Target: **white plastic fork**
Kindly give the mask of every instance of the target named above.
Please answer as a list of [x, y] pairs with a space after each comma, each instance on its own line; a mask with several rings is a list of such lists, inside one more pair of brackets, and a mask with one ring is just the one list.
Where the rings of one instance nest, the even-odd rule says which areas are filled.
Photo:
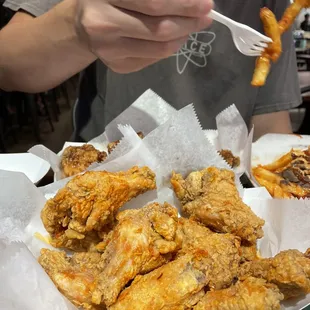
[[262, 34], [248, 26], [237, 22], [213, 10], [210, 11], [209, 17], [227, 26], [230, 30], [232, 34], [233, 40], [236, 47], [241, 53], [247, 56], [260, 56], [264, 50], [272, 40], [268, 37]]

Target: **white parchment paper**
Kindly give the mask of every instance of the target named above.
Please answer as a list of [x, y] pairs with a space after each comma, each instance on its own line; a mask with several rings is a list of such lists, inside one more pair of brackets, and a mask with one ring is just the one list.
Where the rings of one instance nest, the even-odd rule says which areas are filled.
[[[119, 140], [122, 138], [122, 134], [118, 129], [118, 125], [121, 124], [125, 125], [130, 124], [137, 132], [141, 131], [145, 136], [161, 124], [167, 121], [176, 111], [176, 110], [153, 91], [149, 89], [144, 93], [129, 107], [117, 117], [107, 125], [104, 133], [88, 142], [86, 143], [92, 145], [98, 150], [107, 152], [107, 145], [111, 142]], [[32, 153], [50, 163], [51, 167], [55, 174], [54, 181], [60, 180], [64, 178], [60, 166], [63, 150], [69, 146], [80, 146], [84, 143], [65, 142], [62, 150], [57, 154], [48, 149], [43, 145], [37, 145], [31, 148], [28, 152]]]
[[246, 124], [239, 112], [236, 106], [234, 104], [227, 108], [217, 115], [216, 120], [217, 126], [217, 130], [206, 130], [205, 133], [208, 138], [218, 151], [225, 149], [231, 150], [234, 156], [238, 156], [240, 159], [240, 166], [234, 169], [235, 173], [240, 176], [244, 173], [251, 164], [251, 148], [253, 137], [253, 127], [249, 134]]
[[34, 310], [38, 309], [55, 310], [70, 310], [77, 309], [62, 295], [61, 295], [53, 283], [45, 272], [37, 262], [35, 258], [24, 243], [20, 242], [14, 242], [10, 244], [7, 244], [0, 239], [0, 248], [1, 252], [0, 259], [0, 277], [1, 281], [0, 296], [0, 309], [7, 310]]

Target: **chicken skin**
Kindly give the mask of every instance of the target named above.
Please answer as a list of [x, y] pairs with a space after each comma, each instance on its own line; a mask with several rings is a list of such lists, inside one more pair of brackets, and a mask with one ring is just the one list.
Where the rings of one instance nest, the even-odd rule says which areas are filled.
[[251, 261], [259, 259], [259, 256], [257, 246], [256, 244], [250, 244], [242, 243], [241, 246], [241, 257], [242, 263]]
[[199, 298], [203, 295], [203, 287], [208, 284], [209, 274], [209, 268], [210, 264], [207, 252], [203, 251], [184, 255], [169, 263], [143, 276], [137, 276], [130, 286], [121, 293], [116, 303], [109, 307], [109, 310], [131, 310], [135, 309], [144, 310], [181, 310], [189, 309], [198, 302]]
[[[77, 253], [72, 256], [72, 258], [67, 257], [65, 252], [52, 251], [47, 249], [42, 249], [41, 254], [38, 260], [41, 265], [54, 283], [60, 292], [64, 295], [75, 305], [79, 307], [82, 307], [86, 310], [92, 310], [99, 309], [96, 305], [92, 304], [91, 298], [96, 285], [96, 278], [100, 273], [102, 267], [101, 260], [101, 253]], [[105, 309], [101, 307], [100, 309]]]
[[90, 171], [75, 177], [70, 181], [66, 185], [63, 189], [59, 190], [55, 197], [47, 201], [41, 213], [41, 218], [45, 228], [51, 236], [51, 244], [55, 247], [62, 247], [71, 249], [77, 251], [84, 251], [88, 250], [99, 242], [115, 222], [115, 215], [118, 209], [133, 198], [147, 191], [156, 189], [156, 185], [155, 174], [147, 167], [134, 167], [125, 172], [112, 173], [104, 171]]
[[276, 284], [284, 295], [285, 299], [300, 296], [310, 292], [310, 259], [305, 255], [297, 250], [289, 250], [281, 252], [274, 257], [273, 258], [261, 259], [243, 264], [240, 271], [240, 278], [251, 276], [264, 279], [270, 283]]
[[194, 310], [249, 310], [247, 309], [256, 310], [275, 310], [280, 309], [280, 302], [283, 298], [283, 297], [276, 285], [266, 283], [266, 280], [249, 277], [243, 281], [239, 281], [234, 285], [226, 289], [215, 291], [209, 291], [194, 308]]
[[93, 146], [89, 144], [85, 144], [82, 146], [70, 146], [65, 149], [63, 153], [61, 163], [61, 167], [66, 178], [67, 177], [73, 176], [80, 173], [84, 171], [92, 164], [96, 162], [100, 162], [104, 161], [107, 157], [107, 152], [102, 152], [98, 150]]
[[181, 230], [183, 234], [182, 238], [183, 240], [182, 248], [179, 253], [180, 256], [184, 253], [190, 253], [193, 251], [205, 251], [209, 254], [210, 262], [211, 261], [208, 287], [211, 289], [221, 289], [230, 286], [234, 280], [238, 275], [238, 270], [241, 258], [240, 238], [230, 234], [221, 234], [215, 233], [195, 222], [195, 221], [182, 218], [180, 221], [182, 225]]
[[155, 269], [168, 262], [171, 258], [170, 253], [177, 251], [181, 244], [181, 240], [178, 236], [177, 232], [178, 224], [178, 216], [177, 209], [167, 204], [161, 205], [157, 203], [153, 203], [141, 209], [127, 210], [119, 213], [117, 216], [118, 223], [114, 230], [109, 234], [105, 243], [107, 243], [102, 259], [104, 266], [103, 270], [98, 279], [98, 285], [93, 295], [92, 299], [94, 303], [99, 304], [103, 303], [108, 306], [115, 302], [120, 292], [130, 280], [134, 279], [136, 275], [143, 274]]
[[176, 195], [182, 204], [184, 212], [213, 230], [224, 233], [230, 233], [240, 237], [243, 240], [253, 244], [255, 243], [257, 239], [262, 238], [264, 221], [255, 215], [249, 207], [243, 203], [240, 197], [234, 181], [235, 176], [233, 171], [211, 167], [200, 171], [190, 173], [188, 177], [184, 180], [180, 174], [172, 173], [171, 183], [174, 189]]

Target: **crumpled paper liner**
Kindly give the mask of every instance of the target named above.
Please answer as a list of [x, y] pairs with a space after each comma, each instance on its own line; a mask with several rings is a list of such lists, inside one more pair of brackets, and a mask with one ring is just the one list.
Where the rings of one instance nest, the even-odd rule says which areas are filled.
[[[154, 92], [150, 89], [145, 92], [129, 107], [111, 122], [107, 125], [104, 133], [88, 142], [86, 143], [92, 145], [98, 150], [107, 152], [107, 145], [111, 142], [116, 141], [122, 138], [122, 134], [118, 129], [118, 124], [130, 124], [137, 132], [141, 131], [145, 135], [146, 135], [160, 125], [168, 120], [172, 114], [176, 112], [176, 110]], [[60, 167], [62, 151], [69, 146], [80, 146], [84, 144], [82, 143], [66, 142], [61, 152], [56, 154], [43, 145], [37, 145], [33, 147], [28, 151], [50, 163], [51, 167], [55, 174], [54, 181], [57, 181], [65, 178]]]
[[0, 239], [0, 247], [1, 251], [0, 262], [0, 277], [1, 281], [0, 296], [0, 309], [11, 310], [31, 310], [41, 309], [56, 310], [71, 310], [76, 309], [57, 289], [43, 269], [38, 263], [25, 244], [21, 242], [14, 242], [8, 245]]
[[253, 134], [254, 128], [249, 132], [246, 124], [239, 112], [236, 106], [234, 104], [227, 108], [217, 115], [216, 120], [217, 126], [217, 130], [205, 130], [205, 134], [218, 151], [224, 149], [231, 150], [234, 156], [238, 156], [240, 159], [240, 166], [235, 168], [234, 169], [235, 173], [239, 176], [246, 172], [251, 165], [251, 147], [253, 138]]
[[[124, 136], [114, 151], [117, 155], [115, 159], [111, 161], [107, 161], [94, 170], [101, 170], [116, 171], [128, 169], [137, 162], [141, 165], [147, 165], [156, 172], [158, 186], [156, 201], [161, 202], [167, 202], [176, 206], [180, 207], [170, 186], [170, 179], [172, 170], [186, 177], [190, 172], [202, 169], [209, 166], [215, 166], [221, 168], [231, 169], [227, 163], [221, 158], [213, 146], [205, 136], [195, 112], [193, 105], [188, 105], [174, 114], [167, 122], [159, 126], [142, 140], [130, 126], [118, 126]], [[243, 196], [243, 188], [238, 177], [235, 179], [240, 195]], [[133, 207], [136, 201], [128, 203], [127, 207]]]

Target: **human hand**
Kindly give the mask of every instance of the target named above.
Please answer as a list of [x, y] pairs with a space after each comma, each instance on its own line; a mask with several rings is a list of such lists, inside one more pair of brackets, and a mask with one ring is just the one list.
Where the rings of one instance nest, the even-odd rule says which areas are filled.
[[119, 73], [126, 73], [140, 70], [145, 67], [162, 59], [170, 56], [180, 48], [187, 40], [189, 34], [198, 31], [207, 27], [211, 21], [208, 17], [208, 13], [212, 8], [213, 4], [212, 0], [98, 0], [77, 0], [77, 9], [76, 28], [80, 39], [87, 43], [91, 51], [107, 65], [112, 70]]

